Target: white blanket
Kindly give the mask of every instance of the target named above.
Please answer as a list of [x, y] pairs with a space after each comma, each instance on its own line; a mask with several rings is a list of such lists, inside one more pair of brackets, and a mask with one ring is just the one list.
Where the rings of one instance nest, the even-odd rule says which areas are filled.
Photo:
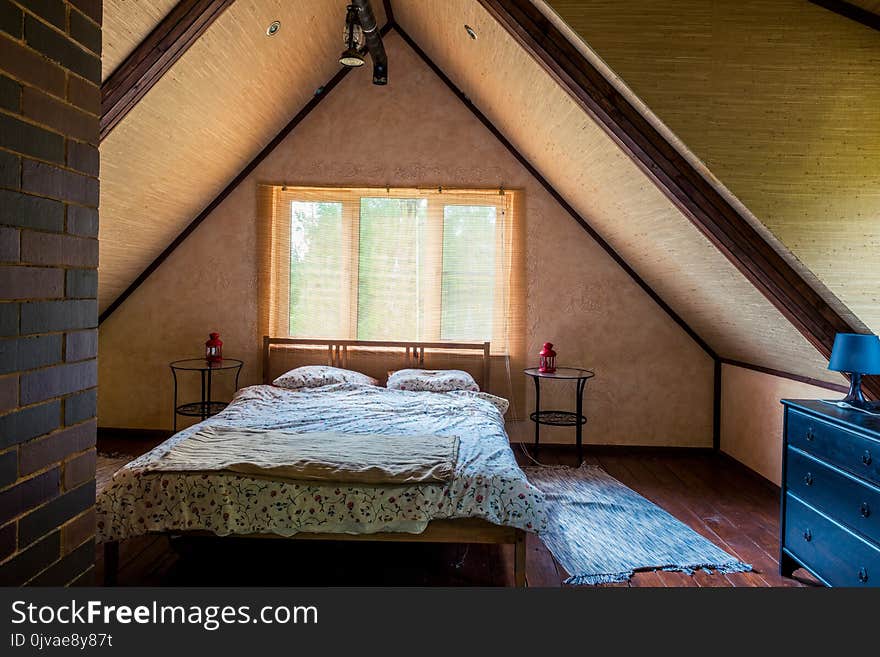
[[[98, 541], [117, 540], [153, 531], [206, 530], [219, 534], [272, 533], [287, 536], [300, 532], [363, 533], [390, 531], [420, 533], [432, 519], [476, 517], [498, 524], [541, 532], [548, 523], [543, 494], [529, 483], [515, 461], [498, 408], [475, 392], [442, 393], [397, 391], [373, 386], [342, 384], [295, 392], [267, 385], [244, 388], [224, 412], [179, 433], [118, 471], [109, 486], [99, 494], [96, 505]], [[460, 437], [459, 452], [451, 481], [413, 485], [372, 485], [279, 481], [229, 473], [150, 473], [147, 466], [187, 437], [208, 426], [280, 429], [300, 432], [331, 431], [352, 434], [418, 435], [431, 434]]]
[[458, 453], [459, 441], [457, 436], [419, 435], [359, 435], [334, 432], [295, 432], [272, 429], [209, 426], [177, 443], [164, 455], [150, 462], [144, 470], [152, 472], [216, 472], [239, 473], [292, 481], [322, 481], [331, 483], [406, 484], [448, 481], [452, 476]]

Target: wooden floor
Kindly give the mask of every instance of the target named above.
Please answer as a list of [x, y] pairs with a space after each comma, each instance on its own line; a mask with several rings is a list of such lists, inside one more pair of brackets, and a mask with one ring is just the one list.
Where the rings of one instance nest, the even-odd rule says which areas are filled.
[[[232, 539], [168, 539], [164, 537], [141, 537], [121, 543], [119, 583], [123, 585], [244, 586], [512, 586], [513, 547], [509, 546], [400, 544], [388, 543], [336, 543]], [[636, 573], [628, 587], [730, 587], [811, 586], [817, 584], [804, 570], [797, 571], [795, 580], [778, 576], [778, 489], [729, 458], [704, 451], [591, 448], [585, 458], [660, 506], [728, 552], [753, 565], [754, 572], [720, 575], [655, 572]], [[567, 575], [535, 535], [528, 535], [527, 580], [530, 586], [561, 586]], [[133, 441], [99, 439], [99, 452], [113, 456], [99, 456], [97, 477], [99, 491], [119, 466], [153, 445]], [[575, 463], [569, 449], [545, 447], [536, 456], [544, 463]], [[103, 581], [103, 558], [99, 547], [97, 563], [97, 581]], [[529, 460], [515, 447], [522, 464]]]

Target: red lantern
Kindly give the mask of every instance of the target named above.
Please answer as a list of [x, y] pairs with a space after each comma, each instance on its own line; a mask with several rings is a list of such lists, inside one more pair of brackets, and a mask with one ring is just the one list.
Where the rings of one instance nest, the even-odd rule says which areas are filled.
[[212, 332], [205, 344], [206, 352], [206, 360], [210, 363], [218, 363], [222, 362], [222, 347], [223, 343], [220, 339], [220, 333]]
[[549, 342], [545, 342], [539, 354], [539, 373], [554, 373], [556, 370], [556, 353], [553, 349], [553, 344]]

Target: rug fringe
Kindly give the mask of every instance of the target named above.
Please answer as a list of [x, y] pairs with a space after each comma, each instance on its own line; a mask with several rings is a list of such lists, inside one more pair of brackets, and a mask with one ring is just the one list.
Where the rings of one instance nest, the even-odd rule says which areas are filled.
[[692, 576], [698, 569], [710, 574], [728, 574], [753, 571], [752, 565], [742, 562], [736, 561], [731, 563], [717, 564], [679, 565], [670, 565], [653, 568], [646, 568], [615, 573], [595, 574], [583, 574], [571, 576], [565, 580], [564, 584], [578, 586], [607, 584], [628, 582], [636, 572], [652, 572], [656, 571], [671, 572], [679, 572]]

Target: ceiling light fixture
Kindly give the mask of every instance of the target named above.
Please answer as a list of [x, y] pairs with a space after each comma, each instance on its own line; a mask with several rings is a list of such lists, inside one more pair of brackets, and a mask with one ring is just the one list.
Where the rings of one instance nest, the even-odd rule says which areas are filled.
[[275, 19], [268, 27], [266, 31], [267, 36], [273, 36], [279, 32], [281, 26], [281, 22]]
[[358, 18], [358, 9], [353, 5], [348, 5], [343, 36], [345, 48], [339, 59], [340, 64], [349, 67], [359, 67], [365, 64], [365, 60], [362, 54], [365, 44], [366, 39]]
[[464, 26], [465, 30], [472, 40], [476, 40], [477, 38], [477, 34], [474, 29], [470, 26], [466, 24]]

